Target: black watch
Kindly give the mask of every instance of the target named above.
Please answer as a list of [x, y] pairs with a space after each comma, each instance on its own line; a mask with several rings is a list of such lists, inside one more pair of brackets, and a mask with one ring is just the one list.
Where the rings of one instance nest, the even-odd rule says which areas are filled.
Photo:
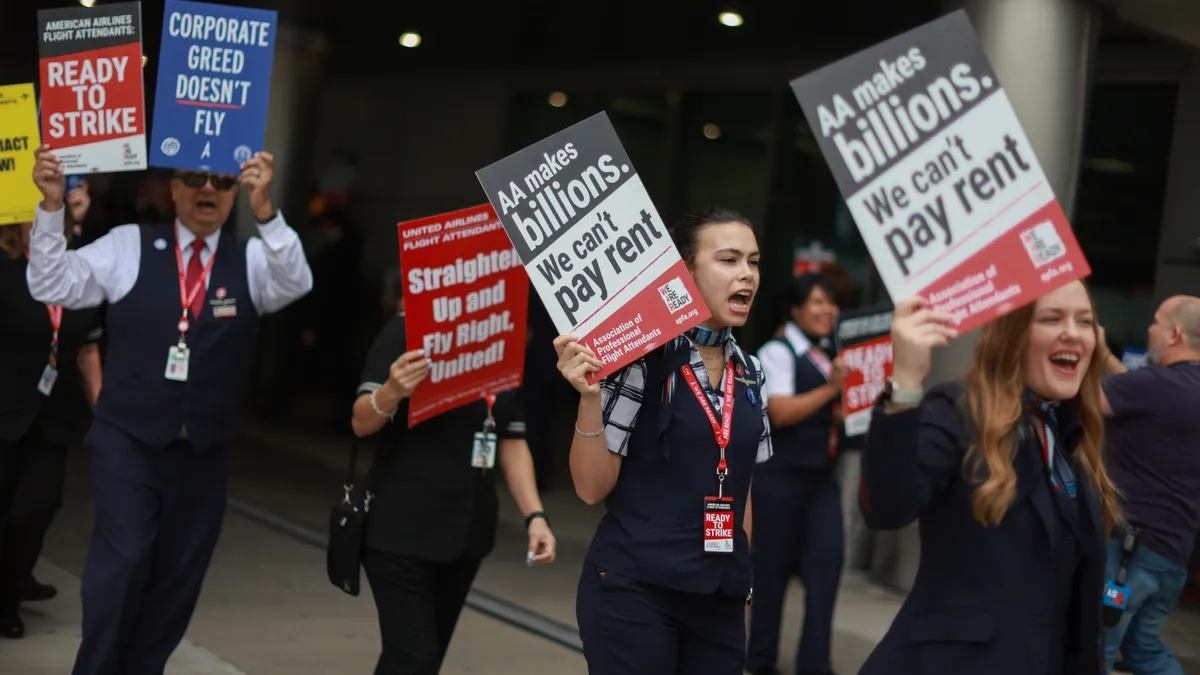
[[526, 529], [528, 530], [530, 526], [532, 521], [536, 518], [540, 518], [544, 520], [548, 527], [550, 523], [545, 513], [541, 511], [535, 511], [526, 516], [525, 521]]
[[257, 216], [254, 217], [258, 225], [265, 225], [271, 222], [277, 218], [279, 214], [279, 209], [277, 208], [272, 210], [272, 212], [269, 218], [265, 220], [258, 220]]

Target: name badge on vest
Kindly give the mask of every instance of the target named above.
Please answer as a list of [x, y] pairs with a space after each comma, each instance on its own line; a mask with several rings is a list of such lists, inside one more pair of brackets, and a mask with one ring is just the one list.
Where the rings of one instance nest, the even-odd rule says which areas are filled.
[[212, 313], [214, 318], [232, 318], [237, 316], [237, 311], [236, 298], [230, 298], [226, 297], [226, 289], [222, 287], [217, 289], [215, 293], [216, 297], [210, 300], [210, 304], [212, 308]]
[[50, 395], [57, 378], [57, 370], [54, 365], [47, 364], [44, 369], [36, 389], [42, 394], [46, 396]]
[[168, 351], [168, 355], [165, 372], [166, 379], [181, 382], [186, 382], [188, 378], [188, 373], [190, 353], [190, 348], [183, 344], [178, 344], [170, 347]]
[[704, 506], [704, 552], [709, 553], [733, 553], [734, 535], [734, 518], [733, 501], [731, 497], [716, 497], [711, 496], [705, 497]]
[[476, 432], [474, 435], [471, 466], [475, 468], [485, 469], [485, 470], [494, 468], [495, 462], [497, 443], [497, 435], [493, 432]]

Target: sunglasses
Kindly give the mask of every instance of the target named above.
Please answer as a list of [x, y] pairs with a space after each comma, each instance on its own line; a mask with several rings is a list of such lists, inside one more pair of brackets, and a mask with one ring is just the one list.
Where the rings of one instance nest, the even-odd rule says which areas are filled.
[[186, 187], [198, 189], [204, 187], [206, 183], [210, 182], [215, 189], [219, 191], [227, 191], [233, 188], [238, 182], [237, 178], [232, 176], [212, 173], [181, 172], [176, 175]]

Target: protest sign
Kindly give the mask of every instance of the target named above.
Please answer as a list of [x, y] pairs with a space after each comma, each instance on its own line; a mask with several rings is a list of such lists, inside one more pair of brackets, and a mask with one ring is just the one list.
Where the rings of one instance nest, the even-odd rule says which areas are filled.
[[37, 204], [41, 201], [41, 194], [33, 181], [34, 151], [40, 146], [37, 113], [37, 103], [33, 83], [0, 86], [0, 226], [33, 221]]
[[1061, 286], [1090, 274], [1090, 269], [1010, 103], [980, 47], [965, 12], [960, 10], [795, 80], [791, 85], [893, 302], [915, 294], [928, 298], [936, 309], [954, 315], [961, 333], [1024, 305]]
[[80, 7], [38, 10], [42, 137], [59, 159], [65, 173], [77, 174], [141, 170], [147, 167], [144, 109], [140, 2], [125, 2], [89, 8]]
[[849, 367], [849, 373], [842, 383], [842, 409], [844, 417], [845, 436], [849, 439], [864, 435], [869, 427], [873, 407], [893, 371], [893, 353], [890, 333], [893, 314], [891, 307], [885, 309], [873, 308], [840, 312], [835, 332], [838, 356]]
[[263, 149], [277, 19], [277, 12], [179, 0], [167, 0], [164, 13], [149, 161], [155, 167], [196, 170], [238, 175], [241, 164]]
[[528, 297], [528, 278], [520, 260], [491, 206], [479, 206], [399, 224], [400, 257], [404, 280], [403, 294], [408, 350], [423, 348], [433, 365], [429, 375], [409, 398], [409, 426], [480, 398], [520, 386], [523, 376]]
[[639, 177], [634, 170], [606, 114], [601, 112], [477, 172], [478, 177], [560, 334], [572, 334], [595, 352], [604, 366], [590, 381], [613, 372], [711, 316]]

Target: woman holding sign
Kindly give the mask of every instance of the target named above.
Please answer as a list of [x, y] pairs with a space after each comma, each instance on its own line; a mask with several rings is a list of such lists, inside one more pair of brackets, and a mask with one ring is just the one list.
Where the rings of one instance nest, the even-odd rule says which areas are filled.
[[754, 488], [756, 546], [753, 557], [756, 600], [751, 611], [750, 636], [747, 651], [747, 671], [764, 675], [776, 672], [781, 616], [790, 576], [798, 575], [805, 586], [805, 620], [796, 658], [796, 674], [823, 675], [831, 672], [831, 644], [833, 617], [843, 560], [843, 516], [837, 472], [837, 416], [835, 410], [847, 370], [840, 359], [832, 358], [832, 335], [838, 314], [834, 290], [822, 274], [810, 273], [795, 277], [788, 293], [788, 318], [781, 338], [767, 342], [758, 352], [770, 385], [765, 390], [776, 456], [760, 470]]
[[[510, 391], [447, 411], [408, 428], [408, 397], [429, 376], [430, 363], [422, 350], [407, 350], [404, 313], [387, 322], [368, 353], [351, 420], [355, 434], [361, 437], [383, 432], [370, 475], [363, 563], [378, 609], [382, 649], [375, 675], [419, 673], [432, 675], [438, 671], [476, 573], [495, 543], [498, 505], [493, 467], [503, 472], [509, 489], [525, 519], [529, 542], [527, 562], [534, 565], [554, 561], [556, 543], [541, 505], [531, 456], [525, 441], [525, 418], [518, 391]], [[477, 431], [492, 441], [484, 447], [475, 446]]]
[[103, 332], [98, 308], [75, 311], [42, 304], [31, 297], [25, 277], [31, 223], [0, 226], [0, 316], [4, 316], [4, 329], [0, 331], [0, 637], [22, 638], [26, 629], [17, 609], [22, 601], [50, 599], [57, 589], [36, 582], [32, 575], [45, 535], [62, 500], [67, 448], [81, 443], [89, 422], [88, 405], [94, 404], [101, 385], [101, 365], [97, 344]]
[[877, 403], [862, 460], [861, 507], [868, 527], [897, 530], [919, 520], [922, 553], [915, 583], [889, 631], [860, 672], [864, 675], [970, 673], [977, 675], [1093, 675], [1104, 672], [1100, 615], [1108, 532], [1118, 517], [1117, 493], [1102, 463], [1101, 364], [1093, 362], [1098, 333], [1093, 304], [1082, 282], [1072, 282], [983, 327], [969, 372], [963, 381], [939, 384], [923, 394], [922, 385], [931, 368], [931, 351], [957, 336], [950, 314], [934, 311], [924, 298], [907, 299], [896, 307], [893, 324], [894, 374]]
[[597, 383], [587, 384], [586, 375], [602, 368], [594, 353], [570, 335], [555, 339], [560, 372], [581, 394], [569, 462], [577, 494], [590, 505], [604, 501], [608, 509], [589, 548], [579, 584], [576, 612], [585, 653], [592, 675], [741, 675], [744, 662], [745, 608], [751, 584], [750, 545], [750, 486], [755, 464], [771, 457], [769, 426], [761, 396], [762, 376], [758, 360], [740, 349], [730, 330], [746, 322], [759, 282], [759, 249], [747, 219], [726, 209], [707, 209], [686, 215], [670, 232], [712, 318]]

